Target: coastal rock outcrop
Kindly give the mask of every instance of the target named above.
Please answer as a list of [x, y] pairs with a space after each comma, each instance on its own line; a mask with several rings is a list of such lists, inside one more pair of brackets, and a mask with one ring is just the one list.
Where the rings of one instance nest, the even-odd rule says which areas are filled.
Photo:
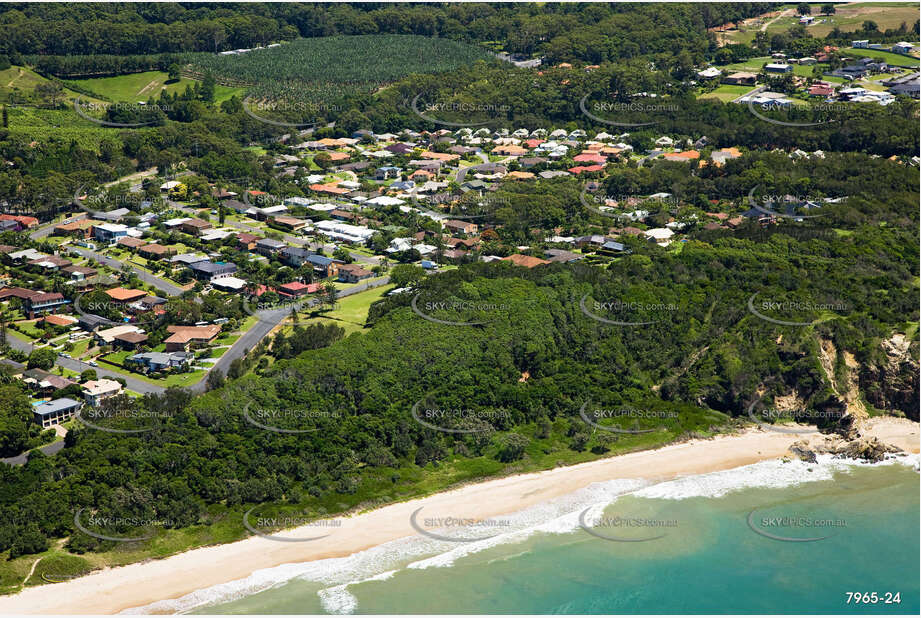
[[885, 355], [884, 359], [880, 361], [861, 365], [858, 378], [860, 390], [868, 402], [877, 409], [886, 410], [901, 410], [909, 419], [919, 421], [919, 377], [918, 346], [901, 333], [895, 333], [888, 339], [882, 341], [881, 348]]
[[858, 434], [854, 439], [843, 439], [835, 437], [827, 437], [822, 441], [811, 443], [807, 440], [802, 440], [791, 445], [790, 452], [791, 456], [809, 463], [816, 463], [818, 454], [828, 454], [838, 457], [876, 463], [885, 460], [888, 455], [903, 453], [902, 449], [885, 443], [874, 437], [863, 437]]

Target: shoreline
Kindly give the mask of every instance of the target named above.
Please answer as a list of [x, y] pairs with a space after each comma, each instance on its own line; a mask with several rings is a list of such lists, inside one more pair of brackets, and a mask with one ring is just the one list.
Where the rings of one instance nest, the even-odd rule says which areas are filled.
[[[433, 516], [483, 519], [506, 515], [577, 491], [593, 483], [617, 479], [640, 479], [656, 482], [740, 467], [784, 456], [795, 441], [818, 438], [818, 432], [794, 434], [751, 428], [738, 433], [679, 443], [574, 465], [471, 483], [443, 492], [388, 505], [337, 520], [341, 522], [333, 534], [307, 543], [279, 542], [259, 535], [226, 544], [197, 548], [176, 555], [98, 571], [63, 583], [30, 587], [14, 595], [0, 597], [0, 612], [7, 614], [111, 614], [163, 600], [179, 598], [195, 591], [247, 577], [255, 571], [285, 564], [344, 557], [391, 541], [418, 535], [409, 518], [423, 506]], [[908, 453], [919, 453], [919, 423], [894, 417], [869, 418], [861, 432], [898, 447]], [[316, 538], [317, 527], [308, 525], [275, 534], [287, 538]]]

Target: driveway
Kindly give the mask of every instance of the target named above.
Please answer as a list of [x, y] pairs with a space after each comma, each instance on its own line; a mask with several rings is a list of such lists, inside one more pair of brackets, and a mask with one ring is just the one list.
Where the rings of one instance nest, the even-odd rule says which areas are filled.
[[[80, 360], [57, 356], [54, 364], [79, 373], [91, 369], [95, 370], [98, 376], [113, 379], [117, 377], [124, 379], [129, 390], [141, 393], [161, 393], [165, 391], [164, 387], [154, 385], [138, 379], [128, 372], [123, 373], [107, 368], [102, 364], [98, 367], [94, 367]], [[8, 336], [7, 341], [12, 348], [28, 354], [36, 347], [29, 343], [21, 340], [14, 336]], [[2, 362], [10, 363], [14, 362], [3, 359]]]
[[[266, 231], [241, 222], [225, 220], [224, 226], [241, 230], [261, 237], [265, 235]], [[316, 246], [316, 244], [307, 239], [302, 238], [288, 234], [283, 234], [282, 240], [289, 244], [297, 246], [310, 248]], [[354, 252], [349, 252], [350, 256], [357, 262], [370, 265], [377, 265], [381, 259], [374, 257], [370, 257]], [[169, 206], [188, 214], [197, 215], [197, 211], [176, 202], [166, 202]], [[337, 247], [331, 244], [322, 245], [325, 251], [332, 252]]]
[[[217, 363], [212, 366], [211, 370], [219, 369], [225, 375], [231, 363], [235, 360], [244, 356], [245, 351], [250, 351], [267, 335], [284, 320], [290, 316], [290, 308], [266, 310], [256, 313], [261, 319], [234, 343], [232, 347], [220, 357]], [[385, 277], [379, 280], [359, 284], [351, 288], [339, 292], [339, 298], [345, 297], [371, 289], [389, 284], [389, 277]], [[191, 392], [200, 393], [205, 392], [207, 375], [202, 380], [188, 388]], [[312, 298], [304, 302], [299, 308], [304, 309], [315, 306], [321, 302], [318, 298]]]
[[129, 263], [123, 262], [88, 249], [83, 247], [75, 246], [68, 247], [85, 257], [94, 259], [100, 263], [120, 271], [125, 263], [137, 275], [140, 280], [156, 288], [169, 296], [178, 296], [185, 290], [177, 286], [151, 274]]
[[[49, 456], [55, 454], [64, 448], [64, 440], [59, 440], [59, 441], [39, 447], [36, 449]], [[4, 458], [0, 458], [0, 462], [12, 465], [24, 465], [27, 461], [28, 456], [30, 451], [27, 451], [13, 457]]]

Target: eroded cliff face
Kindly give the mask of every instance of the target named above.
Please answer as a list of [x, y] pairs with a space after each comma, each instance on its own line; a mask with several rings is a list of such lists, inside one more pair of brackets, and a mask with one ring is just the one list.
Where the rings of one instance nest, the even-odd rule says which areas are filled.
[[867, 402], [878, 409], [889, 411], [899, 410], [912, 420], [919, 421], [919, 372], [921, 368], [918, 359], [918, 346], [901, 333], [896, 333], [891, 337], [881, 343], [887, 359], [881, 363], [860, 366], [857, 371], [859, 388]]

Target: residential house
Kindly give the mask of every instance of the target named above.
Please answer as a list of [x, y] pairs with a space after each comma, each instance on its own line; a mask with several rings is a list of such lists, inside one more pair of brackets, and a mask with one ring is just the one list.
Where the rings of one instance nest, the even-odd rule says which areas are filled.
[[47, 314], [41, 320], [41, 322], [54, 326], [63, 327], [68, 327], [76, 324], [78, 320], [71, 316], [65, 315]]
[[116, 245], [129, 248], [130, 249], [137, 249], [147, 244], [146, 241], [130, 236], [124, 236], [117, 239]]
[[212, 343], [217, 337], [221, 329], [221, 325], [191, 326], [185, 326], [169, 325], [166, 331], [172, 334], [164, 340], [165, 348], [165, 352], [187, 352], [192, 345], [206, 345]]
[[20, 229], [29, 229], [38, 226], [39, 222], [37, 218], [31, 216], [3, 214], [0, 217], [0, 221], [15, 221], [20, 225]]
[[229, 276], [238, 271], [236, 264], [232, 262], [213, 262], [205, 260], [191, 264], [189, 267], [193, 274], [198, 279], [211, 281], [223, 277]]
[[72, 281], [82, 281], [97, 274], [97, 270], [89, 267], [71, 265], [61, 269], [63, 272], [69, 275]]
[[767, 73], [781, 74], [785, 74], [792, 73], [793, 69], [792, 65], [785, 63], [769, 63], [763, 66], [763, 70]]
[[225, 276], [212, 280], [211, 284], [214, 289], [230, 293], [237, 293], [245, 289], [248, 281], [232, 276]]
[[549, 261], [530, 256], [519, 254], [513, 254], [502, 259], [502, 260], [511, 262], [517, 265], [526, 267], [530, 269], [540, 265], [545, 265], [550, 263]]
[[314, 254], [308, 256], [305, 261], [313, 266], [314, 272], [325, 278], [337, 277], [339, 264], [334, 259], [324, 256]]
[[38, 396], [50, 396], [56, 391], [70, 386], [76, 384], [74, 381], [38, 368], [24, 370], [20, 376], [16, 376], [29, 386], [33, 393]]
[[99, 406], [101, 402], [108, 398], [118, 395], [122, 392], [122, 387], [120, 383], [106, 378], [88, 381], [84, 384], [82, 393], [87, 404], [94, 407]]
[[125, 225], [108, 223], [99, 225], [93, 227], [94, 237], [101, 242], [108, 244], [114, 244], [118, 239], [128, 235], [128, 229]]
[[399, 178], [402, 172], [401, 168], [393, 166], [381, 166], [375, 172], [375, 180], [382, 181], [386, 181], [384, 180]]
[[133, 350], [147, 342], [148, 337], [145, 333], [134, 331], [136, 332], [126, 332], [117, 334], [113, 339], [113, 346], [128, 350]]
[[53, 231], [53, 235], [58, 236], [69, 236], [86, 239], [93, 235], [93, 228], [103, 222], [97, 220], [85, 218], [61, 224], [55, 227]]
[[444, 228], [452, 233], [469, 234], [476, 234], [478, 230], [478, 225], [472, 222], [452, 219], [449, 219], [442, 222]]
[[114, 303], [123, 304], [127, 304], [139, 300], [147, 295], [146, 291], [142, 290], [117, 287], [104, 292], [110, 297]]
[[301, 247], [293, 247], [289, 246], [281, 250], [280, 254], [282, 262], [292, 267], [296, 268], [302, 266], [313, 253], [310, 251]]
[[583, 255], [561, 249], [546, 249], [545, 253], [549, 262], [554, 263], [568, 263], [577, 261], [583, 259]]
[[278, 240], [267, 238], [263, 238], [255, 241], [255, 250], [259, 253], [266, 256], [271, 256], [277, 254], [283, 249], [287, 247], [287, 244]]
[[138, 254], [148, 260], [158, 260], [168, 258], [176, 254], [176, 248], [165, 246], [155, 243], [151, 243], [138, 248]]
[[61, 293], [43, 293], [36, 293], [24, 300], [24, 311], [31, 320], [37, 316], [47, 313], [52, 313], [58, 308], [71, 302], [65, 299]]
[[53, 256], [47, 256], [28, 262], [28, 265], [46, 271], [56, 271], [71, 266], [72, 262], [67, 259], [52, 255]]
[[375, 231], [363, 226], [358, 226], [342, 223], [338, 221], [327, 220], [316, 223], [315, 228], [318, 233], [323, 234], [332, 239], [342, 241], [348, 243], [363, 243], [368, 241], [373, 235]]
[[456, 264], [461, 263], [468, 254], [468, 252], [461, 249], [450, 249], [442, 251], [442, 258], [451, 263]]
[[33, 406], [33, 418], [36, 423], [40, 425], [43, 429], [52, 427], [70, 420], [79, 411], [83, 404], [81, 402], [65, 397], [46, 402]]
[[184, 352], [147, 352], [136, 354], [126, 358], [125, 362], [129, 364], [136, 364], [140, 366], [148, 372], [161, 371], [181, 366], [189, 362], [190, 355]]
[[372, 278], [374, 275], [373, 271], [367, 270], [356, 264], [340, 264], [338, 267], [338, 277], [340, 281], [350, 283], [356, 283], [363, 280]]
[[252, 251], [256, 249], [257, 243], [260, 239], [257, 235], [241, 232], [237, 234], [237, 248], [243, 251]]
[[[132, 324], [122, 324], [94, 332], [94, 341], [96, 345], [114, 345], [115, 338], [120, 335], [128, 333], [143, 333], [143, 330]], [[111, 324], [111, 322], [106, 321], [105, 324]], [[83, 326], [83, 321], [81, 318], [80, 322]]]
[[315, 291], [319, 288], [319, 284], [305, 284], [301, 282], [295, 281], [278, 286], [277, 291], [280, 295], [289, 298], [297, 298]]
[[711, 159], [714, 163], [718, 167], [724, 164], [726, 160], [738, 158], [742, 156], [741, 151], [737, 148], [732, 147], [711, 151]]
[[306, 227], [310, 222], [310, 220], [302, 219], [296, 217], [286, 216], [276, 216], [271, 221], [280, 226], [290, 231], [298, 231]]
[[754, 86], [757, 81], [757, 74], [749, 72], [735, 72], [722, 77], [722, 84]]
[[212, 224], [209, 222], [194, 218], [190, 218], [180, 224], [179, 228], [184, 232], [194, 236], [200, 236], [204, 230], [212, 228]]

